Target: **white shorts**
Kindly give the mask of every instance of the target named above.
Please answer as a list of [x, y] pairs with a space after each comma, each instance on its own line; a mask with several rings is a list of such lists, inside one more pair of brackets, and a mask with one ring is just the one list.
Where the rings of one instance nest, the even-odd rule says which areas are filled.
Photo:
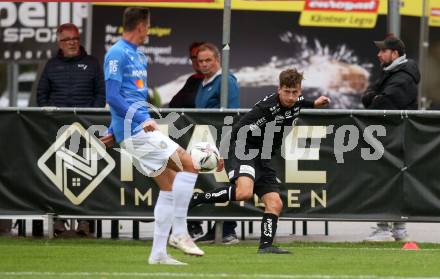
[[137, 169], [142, 173], [148, 176], [156, 176], [153, 174], [166, 166], [169, 158], [177, 149], [179, 145], [169, 138], [158, 131], [149, 132], [141, 131], [140, 132], [121, 142], [121, 146], [133, 157], [133, 161]]

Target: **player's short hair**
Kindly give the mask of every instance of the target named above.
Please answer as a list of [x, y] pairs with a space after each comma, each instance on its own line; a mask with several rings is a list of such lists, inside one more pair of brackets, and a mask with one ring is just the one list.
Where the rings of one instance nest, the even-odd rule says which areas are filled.
[[212, 52], [213, 53], [215, 58], [219, 60], [220, 58], [220, 52], [219, 50], [214, 44], [210, 43], [204, 43], [198, 47], [198, 49], [197, 53], [201, 52], [199, 51], [204, 51], [208, 50]]
[[288, 69], [281, 72], [279, 76], [279, 86], [280, 88], [284, 86], [291, 88], [293, 88], [297, 86], [297, 85], [301, 85], [302, 80], [304, 79], [303, 74], [303, 73], [298, 71], [296, 68], [291, 68], [293, 69]]
[[72, 30], [76, 31], [79, 35], [79, 31], [78, 27], [75, 24], [71, 23], [64, 23], [58, 27], [56, 33], [58, 38], [63, 31], [68, 30]]
[[150, 12], [149, 14], [149, 9], [145, 7], [129, 7], [125, 9], [123, 17], [123, 25], [124, 31], [128, 31], [129, 32], [134, 30], [140, 22], [146, 22], [149, 20]]

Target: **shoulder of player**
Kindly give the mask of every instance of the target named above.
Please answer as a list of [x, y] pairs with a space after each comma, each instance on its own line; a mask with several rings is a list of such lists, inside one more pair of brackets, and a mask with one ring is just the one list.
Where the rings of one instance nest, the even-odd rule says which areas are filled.
[[266, 96], [258, 102], [257, 102], [256, 106], [258, 106], [262, 108], [269, 108], [273, 106], [278, 104], [277, 93], [274, 93]]
[[254, 118], [267, 117], [269, 113], [270, 114], [274, 107], [276, 108], [278, 105], [277, 99], [276, 97], [276, 93], [274, 93], [266, 96], [258, 102], [252, 108], [246, 115], [247, 118]]
[[128, 56], [127, 55], [126, 51], [124, 51], [124, 48], [119, 45], [114, 44], [109, 50], [108, 50], [105, 56], [105, 63], [106, 63], [111, 60], [118, 60], [118, 62], [119, 64], [124, 63], [124, 62]]

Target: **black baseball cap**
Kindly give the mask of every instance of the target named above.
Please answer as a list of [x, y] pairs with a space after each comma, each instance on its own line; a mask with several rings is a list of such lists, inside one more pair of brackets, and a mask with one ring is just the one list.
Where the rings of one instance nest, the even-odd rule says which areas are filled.
[[394, 50], [398, 51], [399, 55], [401, 55], [405, 54], [406, 49], [405, 45], [402, 40], [394, 36], [388, 36], [382, 41], [374, 41], [374, 44], [380, 49], [387, 49]]

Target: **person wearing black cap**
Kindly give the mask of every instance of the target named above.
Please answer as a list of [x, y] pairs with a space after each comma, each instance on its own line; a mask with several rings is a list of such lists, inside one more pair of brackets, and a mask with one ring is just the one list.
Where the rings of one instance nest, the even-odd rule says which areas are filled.
[[[418, 108], [417, 98], [418, 96], [418, 84], [420, 80], [420, 73], [417, 64], [412, 60], [407, 58], [405, 52], [405, 46], [402, 40], [391, 34], [382, 41], [375, 41], [374, 44], [379, 48], [378, 57], [382, 68], [382, 72], [378, 81], [368, 88], [362, 98], [362, 102], [367, 109], [407, 110], [414, 110]], [[406, 228], [406, 224], [401, 222], [388, 223], [386, 222], [379, 222], [375, 230], [370, 236], [366, 238], [366, 241], [407, 241], [409, 238]]]
[[417, 99], [418, 93], [418, 84], [420, 80], [420, 73], [417, 65], [414, 60], [407, 59], [405, 51], [405, 44], [398, 38], [393, 35], [389, 35], [382, 41], [375, 41], [374, 44], [379, 48], [378, 57], [382, 68], [382, 72], [378, 81], [368, 88], [362, 98], [362, 101], [366, 109], [382, 109], [399, 110], [418, 109]]

